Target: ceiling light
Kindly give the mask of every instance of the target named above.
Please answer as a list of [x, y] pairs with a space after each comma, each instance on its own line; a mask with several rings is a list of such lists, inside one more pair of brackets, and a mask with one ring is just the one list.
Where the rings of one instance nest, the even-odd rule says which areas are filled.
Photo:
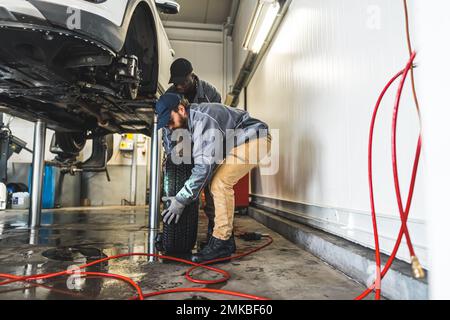
[[275, 0], [259, 0], [258, 5], [253, 16], [251, 23], [246, 35], [245, 40], [243, 45], [245, 50], [249, 50], [255, 53], [259, 52], [267, 38], [279, 12], [280, 6], [279, 2]]

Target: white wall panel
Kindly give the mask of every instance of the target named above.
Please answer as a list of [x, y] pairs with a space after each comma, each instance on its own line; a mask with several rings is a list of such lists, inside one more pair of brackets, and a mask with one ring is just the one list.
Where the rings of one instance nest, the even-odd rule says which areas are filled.
[[[280, 129], [280, 171], [274, 176], [255, 177], [252, 186], [254, 194], [327, 208], [335, 209], [333, 214], [322, 217], [309, 216], [315, 226], [373, 248], [367, 175], [367, 139], [372, 109], [383, 86], [396, 72], [403, 68], [408, 58], [404, 26], [402, 1], [380, 0], [294, 0], [272, 44], [248, 87], [248, 110], [254, 116], [267, 122], [272, 129]], [[375, 194], [380, 223], [381, 243], [384, 253], [391, 250], [399, 225], [398, 212], [395, 198], [390, 157], [390, 127], [396, 86], [386, 96], [379, 117], [375, 134], [374, 157]], [[418, 123], [409, 83], [405, 87], [398, 126], [399, 168], [402, 191], [405, 201], [418, 131]], [[416, 193], [410, 215], [412, 238], [420, 258], [426, 265], [426, 246], [424, 222], [426, 217], [423, 198], [423, 178], [421, 167], [417, 179]], [[235, 34], [235, 54], [241, 50], [240, 40], [247, 29], [242, 26], [251, 21], [247, 13], [238, 15], [239, 34]], [[401, 259], [409, 260], [407, 251], [402, 248], [400, 255]], [[415, 72], [420, 78], [420, 68]]]

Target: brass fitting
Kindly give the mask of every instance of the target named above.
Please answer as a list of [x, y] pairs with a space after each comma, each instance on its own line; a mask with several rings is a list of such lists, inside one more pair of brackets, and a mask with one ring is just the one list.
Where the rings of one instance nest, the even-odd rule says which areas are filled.
[[421, 279], [425, 277], [425, 273], [420, 263], [418, 258], [416, 256], [412, 256], [411, 259], [411, 265], [412, 271], [414, 278], [419, 279]]

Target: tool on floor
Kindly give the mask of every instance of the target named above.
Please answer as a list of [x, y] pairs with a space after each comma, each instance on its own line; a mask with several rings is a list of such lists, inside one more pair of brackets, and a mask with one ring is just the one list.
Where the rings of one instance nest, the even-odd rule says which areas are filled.
[[267, 237], [268, 235], [255, 232], [248, 232], [238, 235], [239, 238], [245, 241], [255, 241], [259, 240], [263, 237]]

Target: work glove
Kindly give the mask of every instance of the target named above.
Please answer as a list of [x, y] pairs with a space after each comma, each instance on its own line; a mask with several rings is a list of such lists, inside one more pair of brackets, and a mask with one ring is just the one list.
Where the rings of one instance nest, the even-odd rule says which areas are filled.
[[186, 206], [181, 203], [174, 197], [162, 197], [162, 201], [165, 202], [170, 201], [170, 204], [168, 208], [162, 212], [163, 219], [164, 223], [170, 224], [175, 217], [175, 223], [179, 223], [178, 222], [180, 218], [183, 213], [184, 207]]

